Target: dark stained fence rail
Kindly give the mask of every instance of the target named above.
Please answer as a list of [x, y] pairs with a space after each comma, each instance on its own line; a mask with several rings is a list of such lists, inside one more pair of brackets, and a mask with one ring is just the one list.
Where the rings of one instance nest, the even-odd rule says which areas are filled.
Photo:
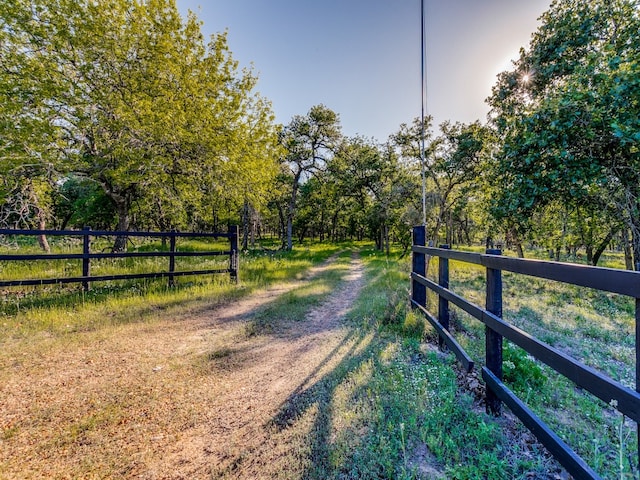
[[[83, 237], [82, 253], [72, 254], [0, 254], [0, 261], [63, 260], [82, 260], [82, 275], [75, 277], [5, 280], [0, 280], [0, 287], [48, 285], [74, 283], [82, 283], [85, 292], [89, 289], [90, 283], [100, 281], [167, 277], [170, 286], [175, 286], [175, 277], [191, 275], [228, 274], [233, 282], [238, 282], [238, 226], [230, 226], [228, 233], [180, 232], [143, 232], [95, 231], [88, 228], [81, 230], [34, 230], [0, 229], [0, 236], [36, 236], [41, 235], [54, 236]], [[139, 258], [141, 257], [168, 257], [168, 271], [131, 274], [91, 275], [91, 259], [128, 258]], [[91, 252], [91, 239], [104, 236], [113, 237], [119, 236], [169, 239], [169, 252], [117, 252], [111, 253]], [[227, 238], [229, 242], [229, 250], [220, 251], [186, 252], [176, 251], [176, 238]], [[228, 268], [176, 271], [176, 257], [213, 257], [215, 256], [229, 256]]]
[[[502, 382], [502, 344], [505, 337], [539, 360], [608, 404], [616, 405], [617, 410], [636, 422], [640, 423], [640, 360], [638, 355], [640, 339], [640, 272], [531, 260], [502, 257], [500, 250], [487, 250], [486, 254], [470, 253], [450, 250], [446, 245], [436, 248], [425, 246], [425, 228], [420, 226], [413, 229], [413, 261], [411, 302], [413, 307], [421, 311], [438, 332], [441, 342], [447, 345], [467, 371], [474, 369], [474, 362], [448, 331], [450, 302], [485, 324], [486, 366], [482, 368], [482, 376], [487, 385], [487, 407], [490, 412], [499, 415], [501, 403], [505, 403], [536, 436], [572, 476], [582, 479], [600, 479], [597, 474]], [[502, 270], [629, 296], [636, 299], [636, 390], [629, 389], [607, 376], [547, 344], [502, 319]], [[486, 306], [481, 308], [449, 290], [449, 259], [486, 266]], [[439, 258], [439, 276], [438, 283], [426, 278], [426, 256]], [[426, 308], [426, 288], [438, 294], [438, 318], [434, 317]], [[640, 454], [640, 431], [638, 431], [638, 445]]]

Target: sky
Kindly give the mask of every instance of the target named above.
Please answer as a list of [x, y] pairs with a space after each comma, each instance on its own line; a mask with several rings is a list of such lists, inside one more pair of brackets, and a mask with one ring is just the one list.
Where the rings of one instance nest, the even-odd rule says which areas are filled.
[[[313, 105], [323, 104], [339, 114], [343, 133], [349, 136], [359, 135], [383, 142], [404, 123], [409, 123], [421, 114], [421, 0], [175, 0], [183, 16], [191, 9], [203, 23], [202, 30], [206, 36], [227, 30], [229, 48], [241, 67], [253, 68], [258, 77], [257, 91], [271, 101], [277, 123], [288, 124], [294, 115], [305, 115]], [[510, 60], [517, 58], [520, 47], [526, 47], [539, 25], [538, 17], [549, 8], [551, 0], [426, 0], [426, 31], [427, 113], [433, 116], [435, 125], [448, 121], [469, 123], [478, 120], [485, 123], [488, 110], [485, 100], [490, 94], [498, 73], [510, 68]]]

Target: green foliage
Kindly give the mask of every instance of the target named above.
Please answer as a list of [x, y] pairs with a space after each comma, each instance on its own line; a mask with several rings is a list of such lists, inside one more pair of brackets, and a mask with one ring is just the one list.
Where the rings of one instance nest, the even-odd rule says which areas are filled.
[[[489, 132], [478, 122], [466, 125], [459, 123], [452, 124], [447, 121], [440, 125], [441, 134], [433, 139], [429, 131], [425, 139], [425, 157], [423, 162], [420, 155], [422, 136], [422, 128], [420, 120], [416, 119], [410, 127], [403, 123], [398, 132], [390, 138], [405, 162], [420, 162], [414, 168], [414, 173], [417, 177], [423, 169], [427, 218], [427, 238], [437, 244], [446, 243], [450, 244], [465, 242], [470, 244], [474, 235], [473, 223], [482, 223], [470, 218], [477, 217], [476, 206], [482, 204], [482, 194], [477, 193], [485, 188], [482, 175]], [[429, 129], [431, 118], [425, 120], [425, 129]], [[421, 223], [420, 219], [414, 219], [410, 226]]]
[[305, 116], [298, 115], [294, 116], [289, 124], [282, 129], [279, 134], [279, 142], [283, 149], [284, 153], [281, 159], [281, 173], [279, 177], [280, 188], [279, 205], [283, 234], [283, 245], [287, 250], [291, 250], [293, 246], [293, 224], [298, 205], [298, 196], [300, 188], [308, 178], [323, 170], [341, 138], [339, 115], [323, 105], [316, 105], [311, 108]]
[[60, 223], [56, 226], [61, 229], [70, 228], [82, 228], [89, 225], [92, 229], [111, 230], [115, 228], [115, 212], [114, 205], [99, 184], [91, 180], [74, 176], [70, 176], [59, 186], [54, 195], [54, 216]]
[[522, 349], [509, 343], [505, 343], [503, 350], [503, 379], [511, 384], [520, 391], [539, 391], [544, 385], [546, 378], [540, 366]]
[[269, 104], [255, 93], [256, 77], [249, 71], [240, 71], [227, 46], [225, 34], [214, 35], [206, 45], [194, 14], [183, 21], [172, 0], [135, 1], [111, 0], [98, 4], [90, 1], [26, 0], [0, 5], [0, 56], [4, 68], [0, 71], [0, 106], [3, 118], [0, 154], [9, 170], [23, 162], [50, 165], [59, 172], [71, 172], [94, 180], [114, 203], [121, 231], [129, 228], [132, 213], [173, 227], [189, 225], [193, 228], [215, 224], [212, 212], [237, 208], [247, 199], [257, 204], [263, 203], [275, 171], [276, 137]]
[[[636, 258], [640, 248], [637, 242], [640, 222], [638, 211], [640, 158], [638, 130], [639, 105], [636, 101], [640, 74], [638, 35], [640, 24], [639, 6], [637, 0], [591, 1], [556, 0], [542, 17], [542, 25], [534, 35], [528, 49], [523, 49], [512, 71], [502, 73], [489, 101], [498, 144], [492, 174], [497, 192], [492, 214], [524, 231], [532, 228], [531, 218], [534, 213], [558, 200], [569, 213], [575, 209], [608, 213], [600, 218], [601, 238], [608, 238], [607, 223], [624, 224], [634, 233]], [[595, 245], [585, 239], [589, 249]]]
[[[395, 240], [406, 245], [407, 235], [411, 227], [418, 219], [410, 213], [415, 210], [418, 198], [419, 184], [413, 170], [401, 162], [399, 157], [390, 145], [381, 146], [363, 138], [357, 137], [344, 140], [329, 167], [338, 195], [349, 200], [354, 209], [361, 226], [376, 243], [377, 248], [389, 254], [391, 241]], [[353, 221], [352, 226], [358, 225]]]

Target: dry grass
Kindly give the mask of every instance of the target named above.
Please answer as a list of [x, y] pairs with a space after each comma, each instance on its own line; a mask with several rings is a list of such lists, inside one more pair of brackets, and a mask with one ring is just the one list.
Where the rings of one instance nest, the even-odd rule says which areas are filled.
[[312, 431], [325, 428], [318, 404], [296, 405], [295, 415], [291, 412], [292, 399], [324, 377], [353, 352], [366, 347], [367, 337], [357, 337], [339, 321], [362, 284], [359, 263], [352, 263], [347, 287], [325, 300], [322, 285], [317, 293], [319, 305], [304, 320], [276, 324], [272, 333], [247, 335], [247, 322], [277, 297], [296, 288], [312, 288], [313, 281], [276, 286], [227, 307], [170, 315], [160, 311], [153, 319], [55, 337], [43, 332], [31, 338], [15, 338], [4, 343], [0, 358], [0, 479], [55, 478], [294, 478], [308, 471], [313, 443], [308, 442]]

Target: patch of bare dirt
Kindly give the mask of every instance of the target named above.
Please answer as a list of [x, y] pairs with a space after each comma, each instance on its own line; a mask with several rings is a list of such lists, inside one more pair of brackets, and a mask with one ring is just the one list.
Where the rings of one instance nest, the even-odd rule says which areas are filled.
[[65, 345], [59, 340], [37, 338], [31, 346], [3, 354], [0, 372], [0, 479], [51, 478], [128, 478], [151, 479], [237, 478], [292, 478], [301, 475], [308, 466], [308, 437], [315, 425], [313, 404], [298, 416], [294, 429], [273, 425], [288, 399], [317, 382], [357, 348], [360, 341], [342, 321], [364, 284], [362, 263], [354, 257], [343, 283], [303, 320], [290, 323], [284, 335], [246, 336], [243, 331], [248, 318], [258, 309], [301, 283], [276, 286], [233, 304], [181, 318], [120, 326], [102, 334], [88, 334]]

